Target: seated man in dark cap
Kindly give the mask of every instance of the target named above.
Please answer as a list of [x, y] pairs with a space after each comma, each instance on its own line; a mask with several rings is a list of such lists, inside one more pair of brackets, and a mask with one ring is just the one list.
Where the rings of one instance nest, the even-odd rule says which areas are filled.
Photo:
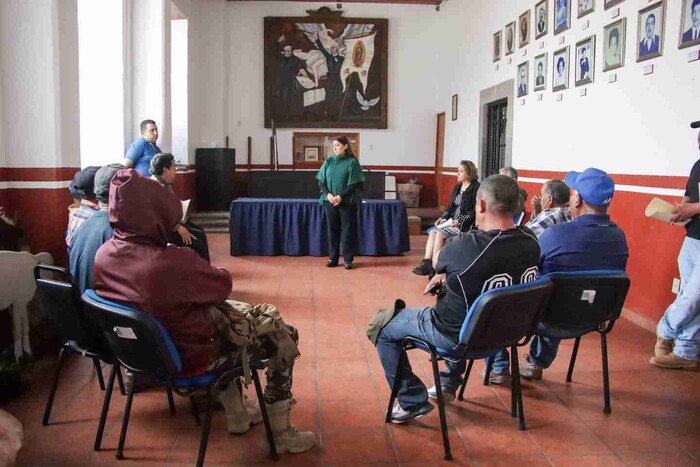
[[124, 166], [120, 164], [111, 164], [101, 168], [96, 172], [94, 180], [94, 191], [100, 210], [83, 222], [80, 229], [75, 232], [71, 242], [69, 259], [70, 271], [80, 289], [81, 295], [87, 289], [93, 288], [93, 272], [95, 256], [99, 247], [113, 236], [113, 230], [109, 222], [108, 203], [110, 182], [115, 173]]
[[71, 240], [75, 232], [82, 223], [99, 210], [94, 193], [94, 180], [95, 174], [100, 167], [94, 166], [89, 166], [77, 172], [70, 184], [69, 190], [76, 202], [69, 208], [69, 214], [68, 227], [66, 233], [66, 243], [70, 249]]

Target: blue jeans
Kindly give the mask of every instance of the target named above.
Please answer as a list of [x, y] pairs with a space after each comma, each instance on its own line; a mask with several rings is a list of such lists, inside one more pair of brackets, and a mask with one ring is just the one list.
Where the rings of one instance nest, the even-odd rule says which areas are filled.
[[678, 261], [681, 278], [681, 289], [674, 302], [668, 307], [658, 325], [657, 330], [658, 336], [667, 339], [675, 339], [674, 352], [677, 356], [690, 360], [697, 360], [700, 340], [700, 241], [686, 237], [679, 254]]
[[[529, 354], [531, 362], [543, 368], [548, 368], [552, 363], [556, 357], [561, 339], [552, 337], [537, 335], [533, 335], [530, 346]], [[506, 350], [502, 350], [494, 356], [494, 362], [492, 368], [492, 373], [507, 373], [509, 370], [509, 352]]]
[[[451, 350], [458, 344], [457, 340], [442, 334], [436, 329], [432, 320], [432, 307], [425, 308], [406, 308], [397, 313], [379, 334], [376, 345], [388, 384], [393, 387], [396, 375], [397, 366], [402, 352], [401, 345], [403, 339], [410, 335], [423, 339], [441, 349]], [[427, 390], [424, 384], [412, 371], [408, 358], [404, 358], [397, 396], [401, 407], [405, 410], [409, 410], [413, 407], [426, 403], [428, 398]], [[459, 363], [446, 362], [447, 369], [440, 373], [441, 386], [447, 391], [454, 393], [461, 383], [463, 374], [466, 368], [466, 360], [462, 359]]]

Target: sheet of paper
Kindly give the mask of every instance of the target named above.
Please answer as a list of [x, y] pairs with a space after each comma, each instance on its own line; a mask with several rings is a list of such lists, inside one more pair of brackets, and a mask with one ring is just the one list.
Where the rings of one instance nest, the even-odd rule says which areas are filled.
[[[664, 200], [654, 197], [645, 210], [645, 216], [653, 218], [665, 222], [670, 223], [670, 219], [675, 209], [674, 205]], [[683, 226], [689, 222], [689, 220], [679, 222], [675, 222], [674, 224]]]
[[182, 217], [181, 221], [182, 223], [186, 222], [188, 214], [190, 204], [191, 200], [189, 199], [187, 200], [181, 201], [182, 205]]

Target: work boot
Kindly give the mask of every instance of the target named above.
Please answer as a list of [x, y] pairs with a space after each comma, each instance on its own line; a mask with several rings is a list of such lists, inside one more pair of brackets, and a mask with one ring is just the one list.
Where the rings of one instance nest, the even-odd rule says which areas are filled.
[[430, 275], [433, 271], [432, 261], [429, 259], [423, 259], [419, 266], [413, 268], [412, 271], [415, 274], [421, 276], [426, 276]]
[[225, 411], [228, 432], [234, 434], [241, 434], [247, 432], [251, 423], [251, 419], [247, 408], [244, 404], [240, 391], [235, 383], [231, 382], [227, 388], [219, 393], [219, 398], [224, 407]]
[[656, 343], [654, 349], [654, 356], [658, 358], [667, 356], [673, 352], [673, 339], [665, 339], [661, 337], [657, 336]]
[[279, 453], [287, 452], [292, 453], [300, 453], [311, 449], [316, 443], [316, 439], [313, 432], [306, 432], [298, 431], [295, 426], [291, 424], [290, 420], [291, 416], [292, 399], [287, 399], [266, 405], [271, 428], [276, 448]]
[[698, 361], [686, 359], [678, 356], [673, 352], [667, 355], [659, 357], [656, 356], [651, 358], [650, 363], [655, 366], [662, 368], [669, 369], [694, 370], [698, 370]]
[[262, 414], [261, 410], [258, 403], [253, 403], [248, 399], [247, 395], [243, 394], [243, 404], [244, 406], [251, 424], [254, 425], [259, 423], [263, 421]]

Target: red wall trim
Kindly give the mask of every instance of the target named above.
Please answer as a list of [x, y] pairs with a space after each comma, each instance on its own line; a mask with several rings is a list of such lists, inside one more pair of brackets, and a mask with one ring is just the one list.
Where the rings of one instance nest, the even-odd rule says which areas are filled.
[[67, 167], [47, 168], [43, 167], [37, 168], [18, 168], [0, 167], [0, 182], [15, 181], [61, 181], [72, 180], [76, 172], [80, 170], [80, 167]]

